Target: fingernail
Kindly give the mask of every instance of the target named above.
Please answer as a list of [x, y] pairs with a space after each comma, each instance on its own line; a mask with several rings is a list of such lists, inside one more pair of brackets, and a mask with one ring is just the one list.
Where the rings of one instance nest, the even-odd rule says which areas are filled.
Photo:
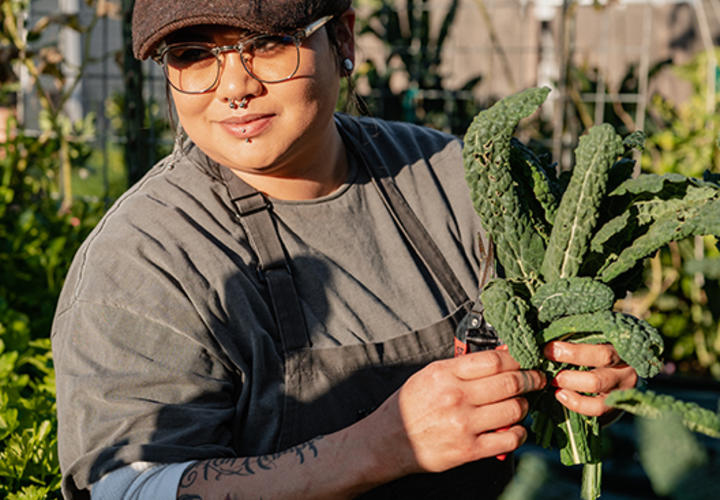
[[510, 349], [509, 348], [507, 344], [500, 344], [502, 345], [498, 345], [495, 349], [496, 350], [506, 351]]
[[568, 397], [566, 393], [561, 389], [557, 389], [555, 392], [555, 397], [559, 400], [564, 402], [568, 400]]
[[506, 454], [500, 454], [495, 457], [500, 461], [502, 461], [506, 460], [507, 456]]

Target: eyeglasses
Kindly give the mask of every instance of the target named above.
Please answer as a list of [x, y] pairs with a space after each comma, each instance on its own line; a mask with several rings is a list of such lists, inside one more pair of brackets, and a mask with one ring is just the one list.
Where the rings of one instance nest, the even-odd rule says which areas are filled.
[[291, 79], [296, 73], [300, 64], [300, 44], [322, 27], [334, 17], [328, 14], [290, 36], [260, 35], [234, 45], [218, 46], [209, 43], [193, 42], [172, 44], [162, 47], [153, 59], [162, 65], [167, 80], [172, 87], [181, 92], [189, 94], [200, 94], [211, 90], [218, 82], [222, 62], [219, 54], [229, 51], [238, 51], [243, 66], [250, 76], [263, 83], [278, 83]]

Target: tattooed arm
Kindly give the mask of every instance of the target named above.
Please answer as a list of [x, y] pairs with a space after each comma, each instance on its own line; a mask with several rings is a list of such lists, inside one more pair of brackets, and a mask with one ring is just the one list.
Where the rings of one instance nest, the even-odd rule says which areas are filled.
[[185, 500], [217, 500], [296, 498], [310, 499], [327, 498], [351, 498], [376, 486], [406, 475], [423, 472], [439, 472], [476, 460], [510, 452], [522, 444], [527, 433], [520, 424], [529, 407], [522, 394], [541, 389], [546, 383], [544, 375], [536, 371], [522, 371], [507, 352], [485, 351], [432, 363], [416, 373], [372, 414], [350, 426], [335, 433], [313, 439], [277, 454], [264, 456], [200, 461], [185, 470], [178, 489], [178, 498]]
[[364, 455], [362, 443], [351, 443], [353, 432], [341, 431], [331, 435], [317, 437], [279, 453], [253, 457], [211, 459], [197, 462], [187, 468], [181, 477], [177, 493], [178, 500], [202, 500], [217, 499], [222, 500], [288, 498], [314, 499], [319, 498], [351, 498], [391, 478], [384, 478], [376, 473], [374, 481], [366, 480], [363, 475], [374, 476], [366, 472], [372, 467], [364, 468], [360, 459]]

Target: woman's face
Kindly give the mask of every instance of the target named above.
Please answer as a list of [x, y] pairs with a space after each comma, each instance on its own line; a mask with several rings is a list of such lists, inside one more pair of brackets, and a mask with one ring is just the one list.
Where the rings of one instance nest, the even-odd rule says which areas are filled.
[[[278, 83], [261, 83], [250, 76], [244, 68], [237, 52], [228, 51], [221, 55], [222, 64], [219, 81], [214, 88], [203, 94], [187, 94], [171, 89], [178, 117], [186, 133], [205, 153], [217, 162], [241, 172], [289, 177], [298, 173], [297, 169], [319, 161], [337, 136], [332, 116], [339, 93], [339, 60], [331, 45], [325, 29], [332, 29], [327, 25], [303, 42], [300, 48], [300, 67], [292, 79]], [[234, 27], [192, 27], [181, 34], [183, 41], [209, 41], [220, 46], [238, 43], [243, 38]], [[349, 35], [339, 37], [343, 56], [352, 58], [352, 32], [354, 17], [350, 10], [341, 17], [342, 26], [349, 29]], [[234, 100], [238, 103], [247, 96], [247, 107], [231, 109], [229, 103]]]

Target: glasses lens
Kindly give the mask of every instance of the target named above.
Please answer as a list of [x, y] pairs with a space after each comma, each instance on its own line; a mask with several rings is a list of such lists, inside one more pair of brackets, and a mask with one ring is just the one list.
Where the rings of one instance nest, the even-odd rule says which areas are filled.
[[[200, 93], [210, 90], [216, 83], [220, 67], [220, 61], [208, 46], [185, 44], [170, 46], [164, 54], [163, 64], [169, 83], [178, 90], [188, 93]], [[242, 62], [249, 74], [260, 81], [271, 83], [286, 80], [294, 75], [299, 65], [299, 43], [295, 38], [287, 36], [261, 36], [245, 42], [242, 46]]]
[[219, 61], [208, 47], [189, 45], [177, 45], [169, 48], [164, 57], [164, 67], [169, 83], [178, 90], [185, 92], [203, 92], [209, 89], [214, 85], [218, 75]]
[[266, 82], [282, 81], [292, 77], [297, 70], [299, 63], [299, 51], [298, 44], [295, 38], [287, 36], [262, 36], [249, 41], [243, 49], [243, 62], [249, 73], [259, 80]]

